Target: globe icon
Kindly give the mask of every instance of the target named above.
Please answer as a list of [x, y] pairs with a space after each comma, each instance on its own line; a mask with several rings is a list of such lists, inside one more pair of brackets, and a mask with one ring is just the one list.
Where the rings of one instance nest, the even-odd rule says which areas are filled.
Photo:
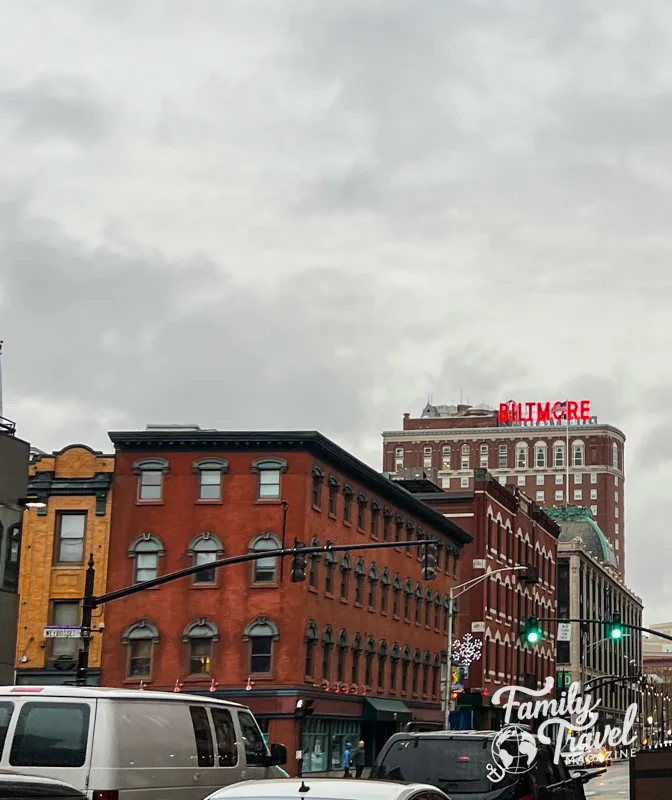
[[495, 762], [508, 774], [519, 775], [529, 771], [533, 767], [537, 754], [537, 744], [534, 736], [528, 731], [521, 727], [514, 725], [509, 725], [501, 730], [494, 739], [492, 745], [492, 755]]

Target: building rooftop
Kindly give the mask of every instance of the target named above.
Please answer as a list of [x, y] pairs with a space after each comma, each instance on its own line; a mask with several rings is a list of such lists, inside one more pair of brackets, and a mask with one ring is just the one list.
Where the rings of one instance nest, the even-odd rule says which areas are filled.
[[578, 506], [546, 508], [545, 513], [554, 520], [561, 528], [560, 542], [570, 542], [577, 538], [583, 541], [587, 551], [596, 559], [610, 566], [618, 568], [618, 564], [615, 551], [593, 518], [590, 509]]

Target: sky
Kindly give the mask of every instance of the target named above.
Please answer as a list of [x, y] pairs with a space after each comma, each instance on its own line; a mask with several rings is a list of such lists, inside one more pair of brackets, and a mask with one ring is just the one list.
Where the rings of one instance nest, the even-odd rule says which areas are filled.
[[666, 0], [554, 3], [463, 0], [226, 0], [24, 0], [3, 5], [0, 48], [0, 334], [3, 340], [4, 414], [17, 421], [20, 435], [48, 452], [78, 441], [109, 452], [107, 431], [174, 422], [226, 429], [318, 429], [380, 470], [383, 430], [399, 429], [404, 411], [418, 415], [425, 401], [491, 403], [509, 399], [590, 398], [594, 414], [626, 432], [626, 579], [645, 602], [648, 622], [672, 620], [672, 548], [666, 499], [672, 473], [671, 371], [672, 145], [672, 5]]

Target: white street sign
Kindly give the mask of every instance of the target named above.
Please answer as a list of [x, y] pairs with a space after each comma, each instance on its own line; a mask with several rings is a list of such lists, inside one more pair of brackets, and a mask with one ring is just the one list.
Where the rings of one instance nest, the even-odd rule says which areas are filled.
[[485, 633], [485, 622], [480, 622], [472, 622], [471, 629], [471, 633]]
[[558, 624], [557, 637], [557, 641], [562, 641], [567, 642], [571, 641], [571, 623], [562, 622]]
[[45, 638], [80, 638], [81, 634], [80, 627], [70, 626], [47, 626], [44, 630]]
[[485, 569], [486, 567], [486, 559], [473, 559], [473, 569]]

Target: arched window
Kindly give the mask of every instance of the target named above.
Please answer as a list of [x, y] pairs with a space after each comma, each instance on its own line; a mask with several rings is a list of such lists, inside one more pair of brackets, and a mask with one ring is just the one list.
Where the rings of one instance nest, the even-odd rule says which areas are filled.
[[350, 524], [352, 516], [352, 503], [354, 495], [354, 490], [350, 485], [346, 484], [343, 489], [344, 501], [343, 518], [344, 522]]
[[406, 694], [408, 690], [408, 672], [411, 660], [410, 650], [408, 646], [405, 646], [402, 654], [401, 679], [401, 690], [402, 694]]
[[306, 644], [305, 661], [305, 676], [312, 678], [315, 676], [314, 665], [315, 646], [318, 639], [318, 632], [316, 623], [312, 621], [308, 623], [306, 629], [305, 640]]
[[370, 566], [368, 579], [369, 583], [368, 596], [368, 607], [372, 609], [376, 607], [376, 590], [378, 579], [377, 569], [375, 563]]
[[257, 498], [261, 500], [281, 499], [281, 477], [283, 473], [287, 472], [287, 460], [280, 458], [264, 457], [256, 459], [252, 462], [252, 472], [258, 474]]
[[583, 441], [579, 440], [575, 440], [572, 444], [572, 466], [577, 467], [581, 467], [585, 465], [585, 450]]
[[154, 624], [145, 619], [140, 619], [129, 626], [122, 636], [122, 644], [128, 647], [127, 664], [127, 677], [138, 678], [150, 677], [152, 673], [153, 649], [155, 644], [159, 643], [159, 635], [158, 630]]
[[322, 503], [322, 488], [324, 480], [324, 471], [318, 465], [314, 465], [312, 472], [312, 504], [314, 508], [321, 509]]
[[365, 574], [365, 568], [363, 558], [358, 558], [356, 563], [355, 572], [355, 603], [359, 604], [363, 604], [363, 589]]
[[328, 480], [328, 489], [329, 493], [328, 508], [328, 513], [332, 516], [336, 516], [337, 512], [337, 507], [339, 488], [340, 485], [337, 476], [331, 475]]
[[349, 576], [352, 570], [352, 564], [350, 556], [346, 551], [342, 557], [340, 566], [341, 576], [340, 597], [343, 599], [348, 599], [349, 593]]
[[359, 678], [359, 664], [361, 655], [362, 647], [361, 634], [356, 633], [353, 640], [352, 651], [352, 659], [351, 682], [353, 684], [358, 684]]
[[412, 674], [412, 691], [413, 695], [417, 695], [419, 688], [419, 676], [421, 660], [420, 650], [416, 649], [414, 653], [413, 659]]
[[206, 675], [211, 673], [211, 667], [213, 643], [219, 640], [217, 628], [213, 623], [204, 617], [189, 624], [185, 629], [183, 635], [183, 642], [187, 643], [189, 648], [188, 663], [188, 675]]
[[130, 545], [128, 553], [129, 558], [134, 559], [134, 563], [133, 578], [135, 583], [141, 583], [157, 577], [159, 570], [159, 558], [165, 554], [164, 548], [159, 538], [150, 533], [143, 533], [140, 537], [136, 538]]
[[394, 578], [393, 583], [393, 616], [398, 618], [400, 613], [400, 602], [402, 586], [399, 574], [397, 573]]
[[414, 538], [414, 534], [415, 526], [410, 521], [406, 523], [406, 551], [408, 555], [412, 555], [412, 548], [411, 544]]
[[334, 587], [334, 573], [336, 561], [336, 556], [334, 552], [330, 550], [328, 550], [325, 555], [325, 592], [330, 595], [333, 595]]
[[340, 684], [345, 682], [345, 673], [348, 642], [347, 633], [345, 629], [342, 629], [339, 635], [337, 647], [338, 647], [337, 666], [337, 680]]
[[160, 502], [163, 497], [163, 491], [164, 475], [168, 473], [169, 469], [169, 464], [168, 460], [161, 458], [148, 458], [135, 461], [133, 467], [134, 474], [138, 475], [138, 492], [137, 497], [139, 501]]
[[[446, 595], [444, 602], [444, 633], [448, 634], [450, 618], [450, 607], [451, 603], [450, 596]], [[453, 621], [455, 618], [453, 616]]]
[[415, 607], [415, 620], [416, 624], [421, 624], [422, 618], [422, 614], [423, 594], [421, 585], [418, 583], [415, 590], [415, 598], [416, 602]]
[[366, 497], [363, 493], [359, 493], [357, 497], [358, 510], [357, 513], [357, 527], [359, 530], [364, 531], [365, 517], [365, 512], [368, 501]]
[[383, 541], [390, 541], [390, 527], [392, 516], [392, 511], [386, 507], [383, 511], [383, 536], [382, 534]]
[[282, 549], [282, 545], [279, 537], [270, 531], [266, 531], [252, 539], [249, 548], [249, 553], [257, 553], [266, 552], [270, 554], [252, 562], [252, 579], [254, 584], [273, 584], [278, 582], [278, 556], [270, 555], [273, 551]]
[[546, 468], [547, 464], [547, 444], [542, 441], [536, 442], [534, 447], [535, 457], [535, 468]]
[[407, 622], [411, 620], [411, 601], [413, 594], [413, 590], [412, 585], [410, 579], [407, 579], [404, 588], [404, 618]]
[[433, 596], [431, 590], [427, 588], [425, 596], [425, 626], [430, 628], [431, 624], [431, 614], [433, 603]]
[[403, 518], [398, 514], [397, 514], [394, 521], [395, 527], [395, 542], [400, 543], [402, 540], [402, 534], [404, 525]]
[[436, 631], [440, 631], [441, 625], [441, 621], [442, 599], [441, 594], [437, 592], [434, 598], [434, 628]]
[[373, 662], [375, 655], [375, 641], [373, 636], [369, 636], [367, 639], [365, 657], [365, 677], [364, 682], [367, 687], [372, 687], [372, 674]]
[[561, 441], [555, 441], [553, 445], [553, 466], [556, 468], [561, 468], [565, 466], [565, 442]]
[[383, 571], [381, 578], [381, 613], [387, 613], [388, 609], [389, 593], [391, 583], [388, 569], [386, 567]]
[[331, 654], [334, 643], [333, 631], [331, 626], [327, 625], [323, 632], [322, 641], [322, 680], [330, 681]]
[[[194, 566], [210, 564], [218, 560], [223, 558], [225, 553], [223, 545], [219, 538], [211, 533], [206, 531], [201, 533], [191, 541], [187, 553], [191, 560]], [[217, 584], [217, 569], [206, 569], [193, 575], [193, 584]]]
[[516, 468], [527, 468], [528, 464], [528, 446], [525, 442], [520, 442], [516, 444], [515, 452], [516, 454]]
[[[7, 591], [14, 592], [18, 589], [20, 556], [21, 546], [21, 526], [17, 523], [10, 526], [7, 531], [7, 542], [5, 556], [5, 565], [3, 585]], [[0, 524], [0, 552], [2, 552], [2, 527]]]
[[[319, 564], [321, 560], [321, 555], [318, 553], [314, 553], [309, 556], [309, 570], [308, 583], [310, 587], [317, 588], [319, 580]], [[319, 537], [313, 537], [310, 544], [310, 547], [320, 547]]]
[[433, 666], [432, 687], [432, 698], [435, 699], [438, 697], [439, 693], [440, 682], [441, 668], [441, 660], [439, 655], [435, 655]]
[[193, 467], [193, 471], [197, 477], [197, 496], [199, 501], [217, 501], [221, 500], [222, 494], [222, 477], [228, 470], [228, 461], [218, 458], [203, 458], [194, 462]]
[[273, 643], [279, 639], [279, 632], [277, 626], [268, 618], [260, 616], [247, 625], [243, 634], [243, 641], [248, 642], [250, 646], [249, 653], [250, 675], [271, 675], [273, 666]]
[[377, 690], [384, 690], [385, 684], [385, 670], [388, 652], [386, 642], [383, 638], [379, 646], [378, 655]]
[[612, 444], [612, 465], [614, 469], [619, 469], [619, 450], [617, 442], [614, 441]]
[[429, 681], [431, 665], [431, 655], [429, 651], [426, 651], [424, 655], [423, 662], [423, 670], [422, 693], [423, 697], [427, 697], [429, 693]]
[[391, 663], [390, 666], [390, 681], [389, 688], [391, 693], [396, 693], [397, 676], [398, 666], [400, 658], [400, 649], [399, 644], [395, 642], [392, 647], [390, 658]]

